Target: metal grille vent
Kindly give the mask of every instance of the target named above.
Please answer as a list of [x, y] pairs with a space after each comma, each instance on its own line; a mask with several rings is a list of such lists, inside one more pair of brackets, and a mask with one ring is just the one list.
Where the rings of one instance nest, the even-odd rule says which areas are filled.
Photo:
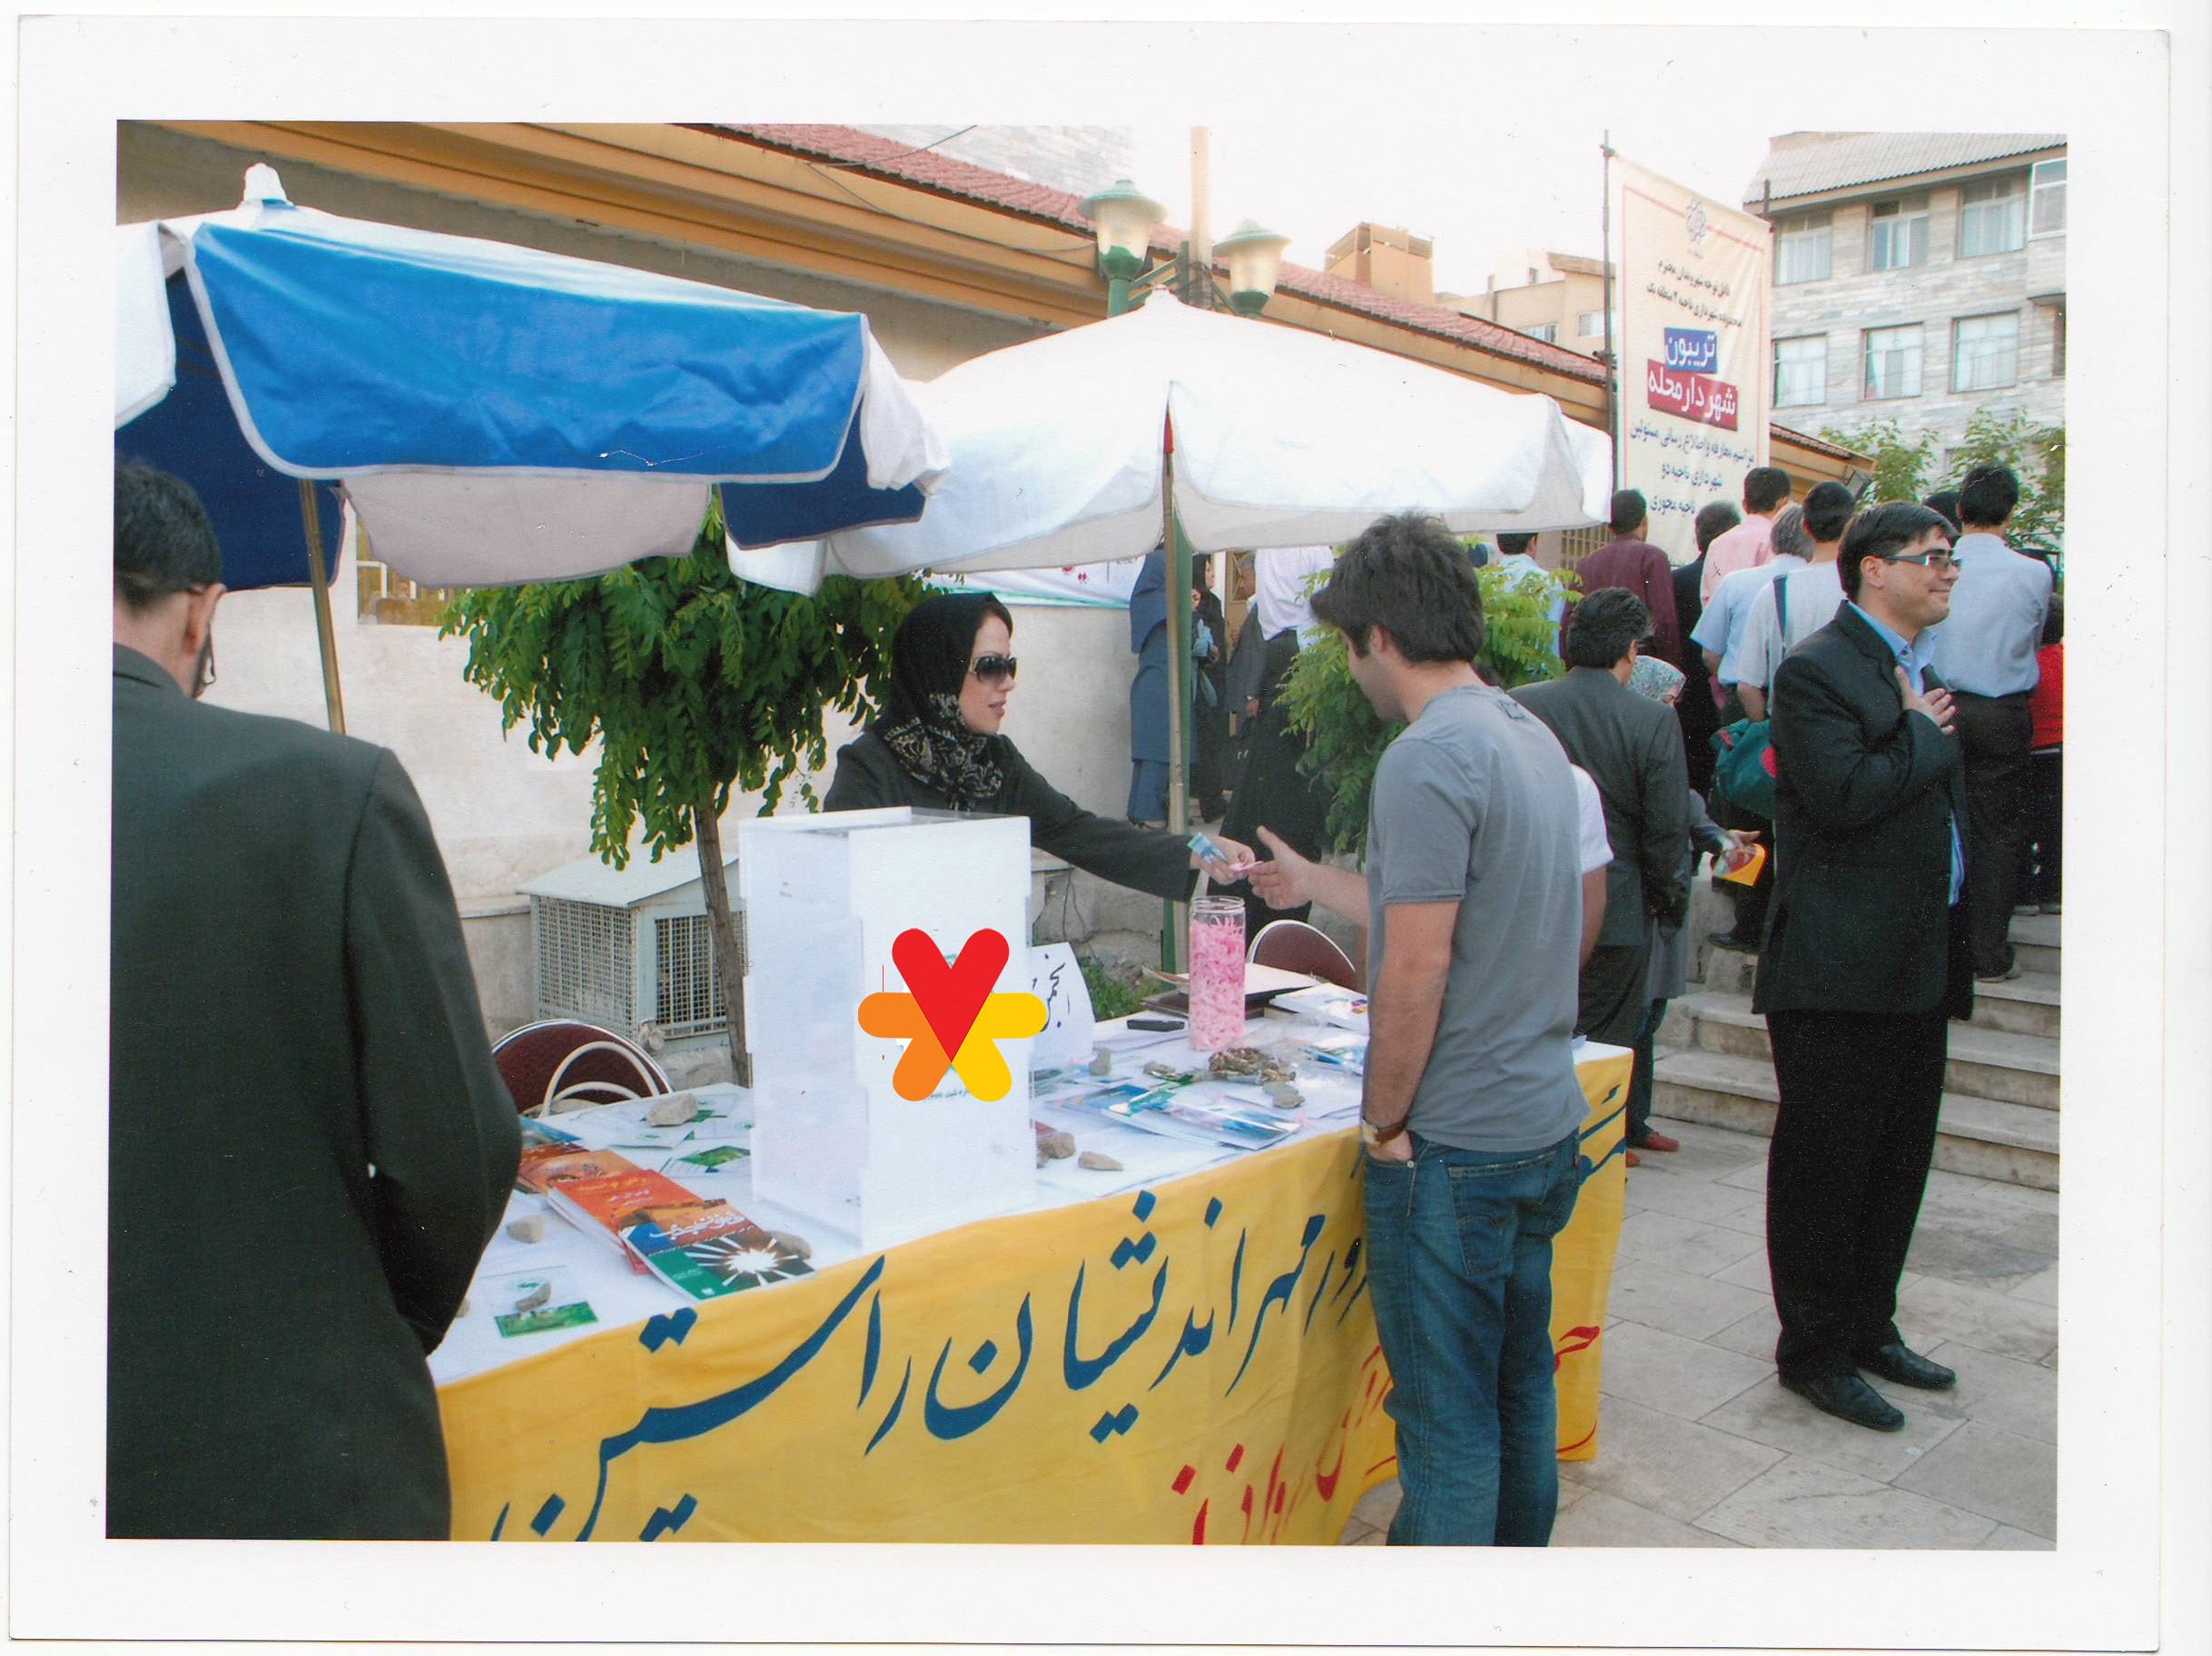
[[720, 1031], [727, 1026], [727, 1008], [716, 971], [710, 920], [704, 915], [656, 918], [657, 973], [655, 1024], [670, 1038]]
[[621, 909], [566, 900], [532, 896], [538, 1012], [541, 1017], [571, 1017], [625, 1032], [635, 1028], [632, 917]]

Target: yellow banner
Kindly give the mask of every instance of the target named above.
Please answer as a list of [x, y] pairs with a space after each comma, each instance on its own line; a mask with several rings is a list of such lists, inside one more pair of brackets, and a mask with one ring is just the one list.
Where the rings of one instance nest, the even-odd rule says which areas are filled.
[[[965, 1227], [787, 1283], [578, 1342], [441, 1389], [458, 1540], [1333, 1543], [1365, 1490], [1396, 1474], [1387, 1382], [1367, 1296], [1357, 1137], [1346, 1131], [1116, 1198]], [[1584, 1149], [1596, 1168], [1555, 1252], [1562, 1454], [1586, 1457], [1595, 1445], [1600, 1327], [1621, 1208], [1620, 1111], [1626, 1055], [1581, 1067], [1593, 1109]]]

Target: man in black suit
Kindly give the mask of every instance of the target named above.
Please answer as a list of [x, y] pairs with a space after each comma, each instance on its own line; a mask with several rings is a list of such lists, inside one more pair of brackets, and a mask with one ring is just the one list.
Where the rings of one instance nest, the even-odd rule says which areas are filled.
[[1895, 1324], [1896, 1292], [1931, 1161], [1947, 1055], [1947, 1019], [1971, 1016], [1972, 981], [1964, 911], [1966, 796], [1950, 696], [1927, 665], [1930, 628], [1945, 618], [1957, 577], [1949, 524], [1927, 507], [1894, 502], [1860, 513], [1842, 537], [1838, 573], [1847, 601], [1835, 618], [1782, 660], [1773, 683], [1772, 739], [1777, 764], [1777, 882], [1753, 1004], [1767, 1019], [1781, 1099], [1769, 1167], [1767, 1234], [1773, 1296], [1782, 1328], [1776, 1354], [1780, 1381], [1825, 1412], [1874, 1430], [1898, 1430], [1905, 1419], [1858, 1371], [1902, 1385], [1941, 1390], [1956, 1376], [1906, 1346]]
[[[1591, 594], [1571, 613], [1565, 629], [1566, 674], [1559, 679], [1521, 686], [1510, 694], [1555, 733], [1571, 762], [1588, 774], [1601, 794], [1613, 862], [1607, 866], [1605, 917], [1595, 949], [1581, 971], [1576, 1032], [1612, 1045], [1634, 1047], [1648, 1006], [1651, 922], [1678, 925], [1687, 907], [1688, 790], [1680, 728], [1671, 708], [1626, 689], [1640, 640], [1651, 631], [1651, 613], [1633, 592], [1607, 586]], [[1651, 1132], [1644, 1119], [1630, 1119], [1625, 1133], [1631, 1148], [1671, 1151], [1680, 1148], [1673, 1138]]]
[[1685, 679], [1674, 706], [1683, 734], [1689, 786], [1702, 798], [1710, 793], [1716, 764], [1709, 740], [1719, 727], [1718, 706], [1713, 698], [1710, 675], [1703, 651], [1688, 642], [1703, 613], [1702, 581], [1711, 544], [1719, 536], [1742, 523], [1742, 514], [1733, 504], [1723, 500], [1710, 502], [1694, 516], [1693, 531], [1699, 556], [1690, 564], [1674, 568], [1672, 577], [1678, 625], [1684, 640], [1682, 665]]
[[115, 480], [111, 1083], [106, 1518], [110, 1537], [446, 1539], [450, 1502], [439, 1407], [423, 1358], [440, 1342], [503, 1211], [518, 1158], [518, 1121], [491, 1058], [453, 898], [421, 804], [390, 753], [294, 723], [204, 705], [222, 565], [203, 510], [182, 481], [142, 466], [118, 464]]

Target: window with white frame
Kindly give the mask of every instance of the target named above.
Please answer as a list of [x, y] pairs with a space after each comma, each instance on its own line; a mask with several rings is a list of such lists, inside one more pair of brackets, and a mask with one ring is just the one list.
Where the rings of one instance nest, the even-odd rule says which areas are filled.
[[1954, 322], [1951, 389], [1962, 392], [2008, 388], [2017, 382], [2019, 353], [2019, 313], [2009, 313], [1959, 319]]
[[1921, 391], [1923, 327], [1918, 323], [1907, 326], [1866, 330], [1864, 335], [1862, 399], [1876, 400], [1917, 397]]
[[2024, 244], [2027, 216], [2027, 199], [2021, 174], [2014, 174], [1967, 183], [1961, 190], [1958, 254], [1962, 259], [2019, 250]]
[[1531, 325], [1523, 330], [1532, 338], [1546, 342], [1556, 342], [1557, 325], [1555, 321]]
[[1832, 262], [1832, 224], [1831, 213], [1799, 215], [1776, 222], [1774, 243], [1776, 285], [1822, 280], [1831, 276]]
[[2062, 157], [2035, 163], [2031, 169], [2029, 192], [2029, 234], [2034, 238], [2065, 233], [2067, 220], [2067, 159]]
[[1930, 218], [1925, 197], [1875, 203], [1871, 211], [1867, 264], [1870, 271], [1886, 271], [1921, 266], [1927, 261]]
[[1827, 337], [1823, 335], [1775, 340], [1773, 406], [1777, 408], [1821, 405], [1825, 402]]

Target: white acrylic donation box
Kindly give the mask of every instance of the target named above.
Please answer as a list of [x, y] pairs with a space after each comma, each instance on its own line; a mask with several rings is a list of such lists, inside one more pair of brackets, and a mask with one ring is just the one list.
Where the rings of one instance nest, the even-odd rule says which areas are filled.
[[1029, 1039], [1000, 1042], [1012, 1085], [995, 1101], [976, 1098], [950, 1066], [927, 1098], [910, 1101], [894, 1091], [893, 1076], [906, 1042], [864, 1032], [858, 1017], [865, 995], [911, 992], [894, 959], [894, 939], [918, 928], [949, 961], [978, 930], [994, 929], [1007, 941], [1008, 957], [992, 992], [1019, 993], [1029, 990], [1026, 907], [1032, 876], [1027, 818], [967, 815], [896, 808], [755, 819], [739, 823], [739, 883], [746, 921], [745, 1018], [755, 1107], [751, 1177], [757, 1198], [825, 1223], [872, 1249], [1029, 1205], [1034, 1197], [1035, 1138], [1030, 1121]]

